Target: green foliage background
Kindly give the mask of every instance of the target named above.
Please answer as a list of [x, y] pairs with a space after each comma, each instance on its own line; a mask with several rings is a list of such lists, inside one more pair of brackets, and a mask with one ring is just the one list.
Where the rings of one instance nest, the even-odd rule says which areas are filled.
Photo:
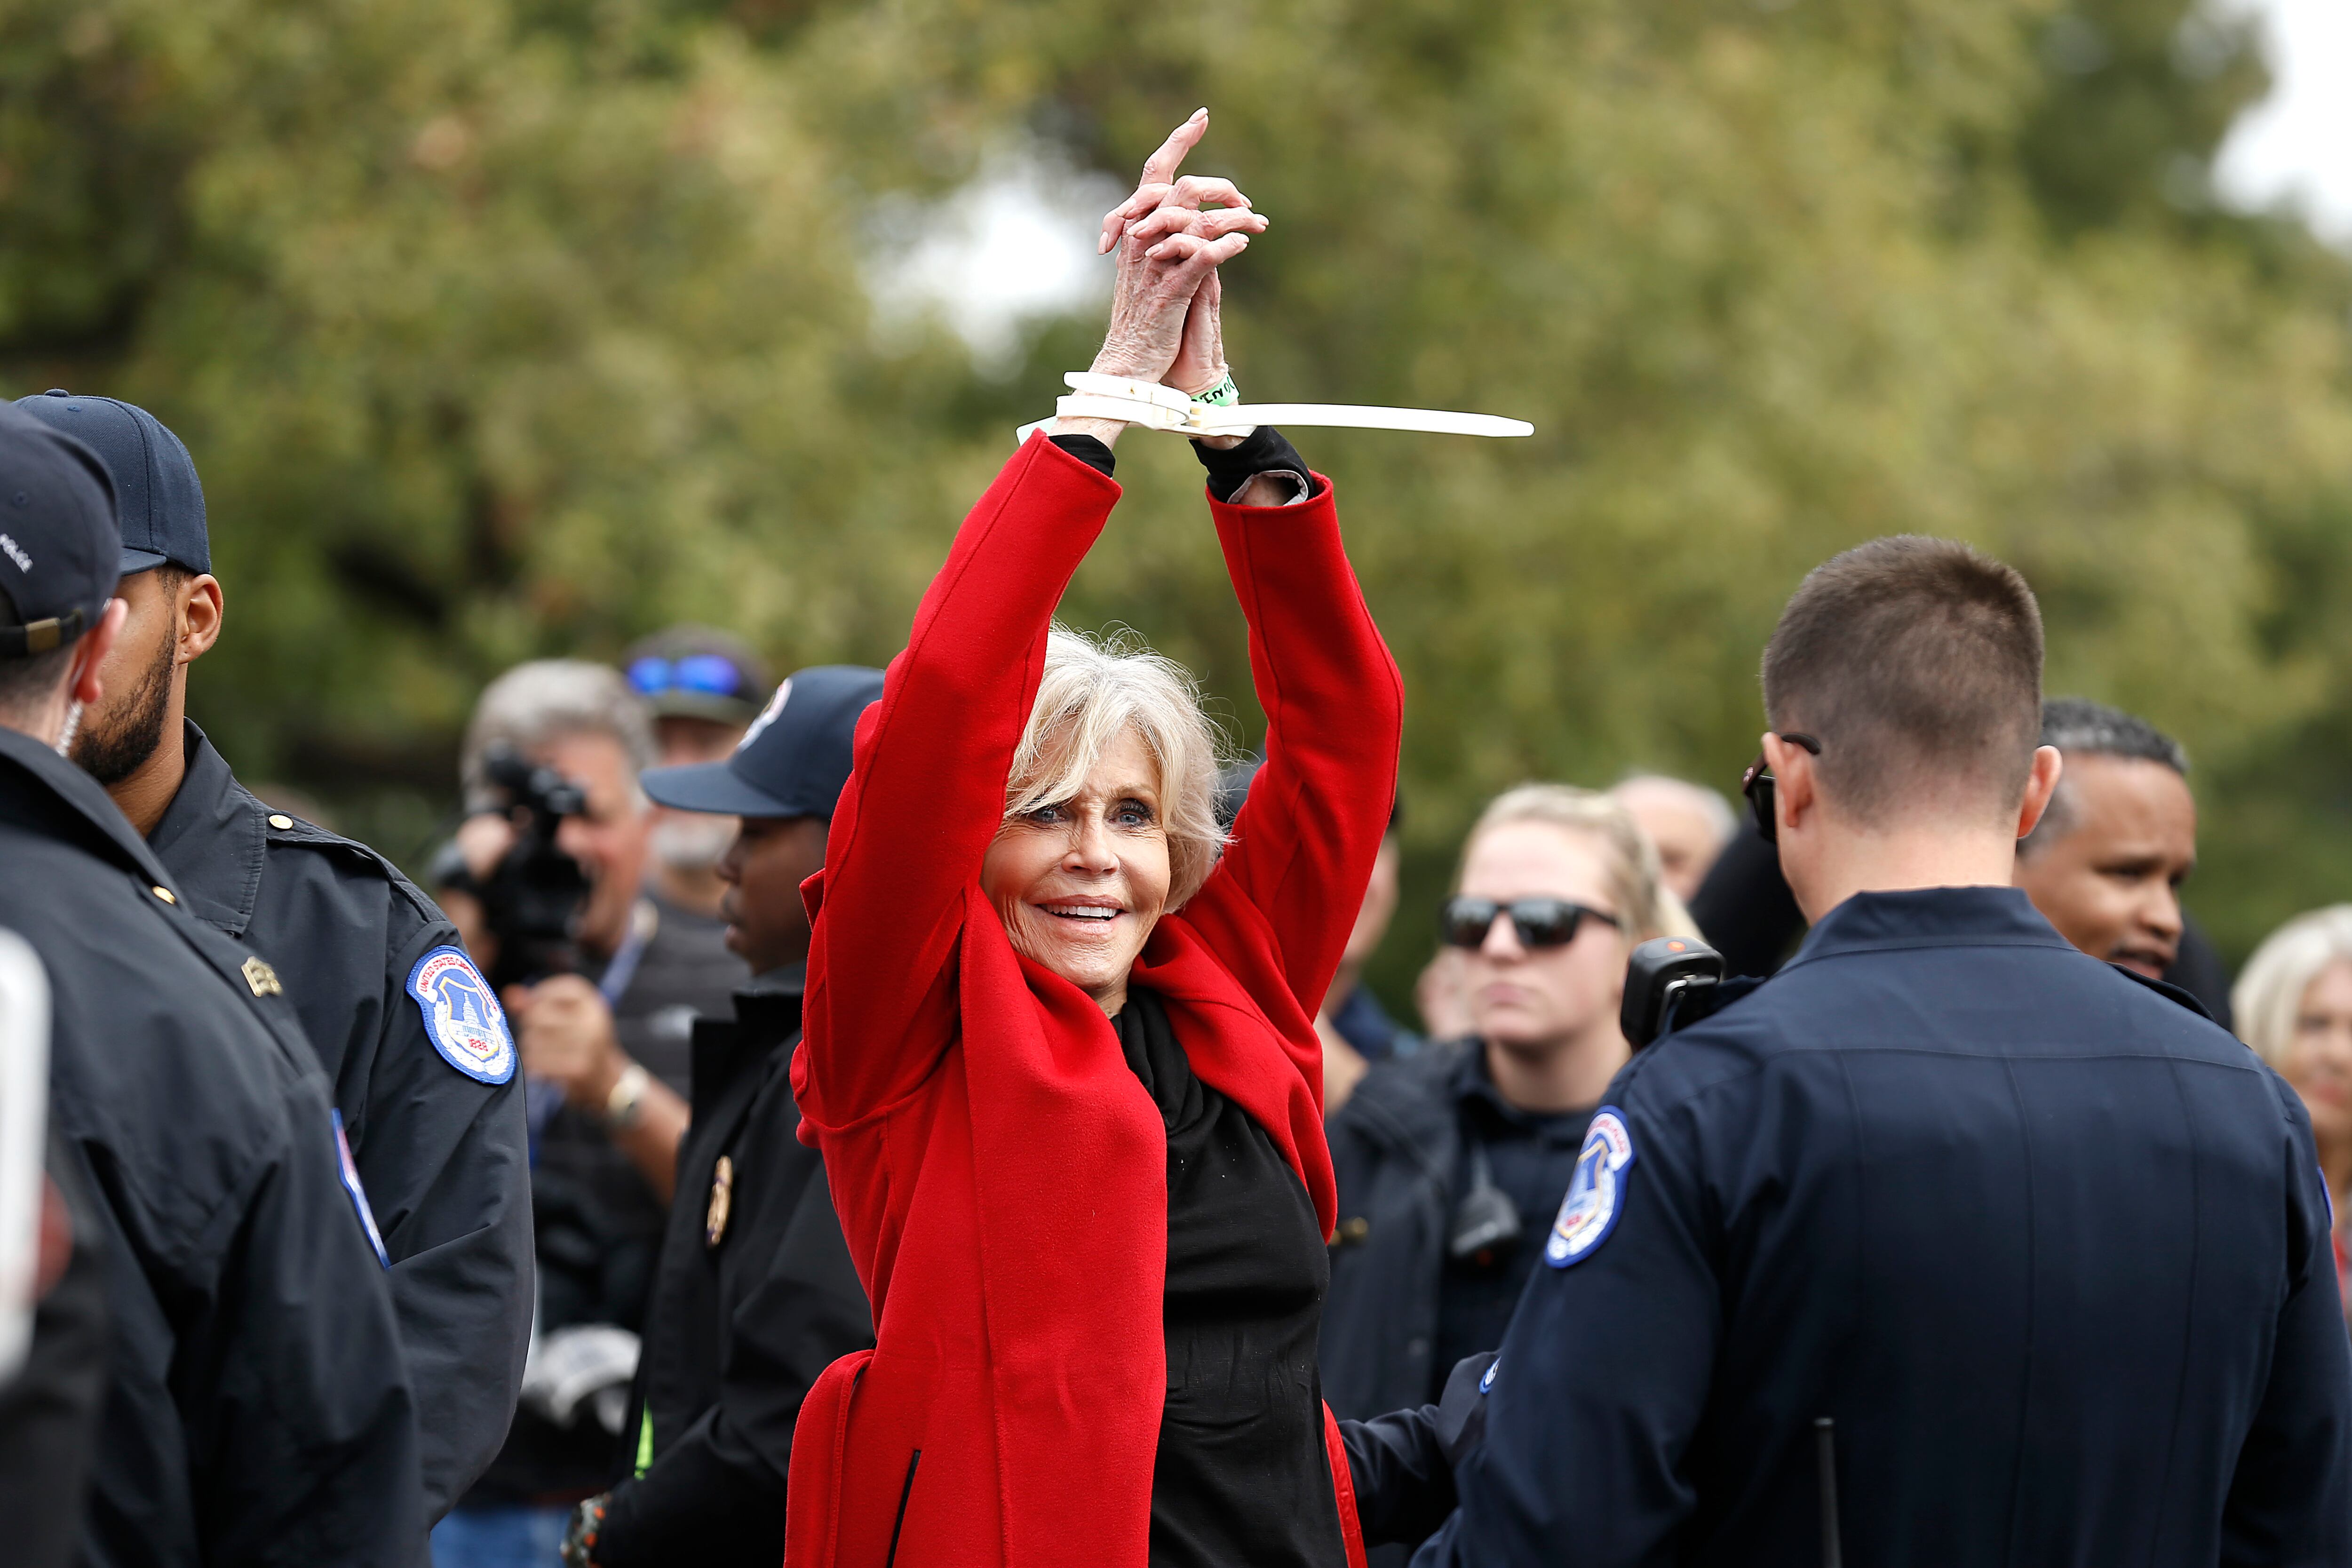
[[[1092, 346], [1087, 321], [1044, 324], [1009, 380], [982, 376], [945, 330], [877, 334], [861, 279], [875, 203], [952, 190], [1012, 136], [1044, 137], [1121, 174], [1199, 101], [1216, 116], [1200, 166], [1234, 174], [1276, 223], [1231, 275], [1229, 341], [1250, 395], [1482, 408], [1532, 418], [1539, 435], [1518, 444], [1310, 431], [1301, 442], [1337, 482], [1365, 587], [1407, 674], [1408, 910], [1378, 978], [1401, 1001], [1459, 829], [1493, 790], [1536, 775], [1601, 784], [1638, 764], [1728, 783], [1760, 729], [1753, 663], [1780, 603], [1807, 566], [1872, 534], [1915, 529], [1970, 538], [2025, 570], [2049, 617], [2052, 689], [2121, 701], [2183, 736], [2199, 760], [2205, 859], [2191, 902], [2235, 955], [2289, 912], [2352, 894], [2352, 620], [2334, 613], [2352, 578], [2352, 268], [2284, 221], [2221, 216], [2202, 195], [2210, 155], [2263, 75], [2242, 30], [2168, 0], [1332, 0], [1150, 7], [1005, 0], [0, 0], [0, 391], [65, 385], [141, 401], [184, 436], [203, 468], [230, 622], [194, 679], [193, 707], [246, 774], [295, 783], [411, 860], [449, 805], [455, 738], [478, 684], [518, 658], [612, 653], [641, 631], [688, 616], [741, 627], [781, 664], [888, 658], [963, 506]], [[1253, 732], [1244, 648], [1186, 453], [1140, 437], [1120, 449], [1128, 500], [1066, 608], [1080, 623], [1129, 623], [1193, 666]]]

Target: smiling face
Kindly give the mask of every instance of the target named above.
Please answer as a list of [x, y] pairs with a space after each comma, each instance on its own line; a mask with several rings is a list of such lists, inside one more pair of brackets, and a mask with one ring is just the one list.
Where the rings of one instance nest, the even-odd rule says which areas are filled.
[[[1464, 986], [1475, 1032], [1492, 1046], [1529, 1056], [1546, 1056], [1599, 1030], [1614, 1034], [1629, 951], [1628, 940], [1617, 927], [1591, 918], [1580, 921], [1573, 939], [1563, 945], [1530, 948], [1522, 942], [1511, 920], [1497, 917], [1481, 946], [1462, 955]], [[1558, 898], [1612, 915], [1619, 914], [1605, 845], [1590, 833], [1541, 822], [1517, 821], [1493, 826], [1479, 837], [1465, 857], [1461, 893], [1502, 903], [1528, 898]]]
[[2048, 846], [2029, 846], [2017, 863], [2015, 881], [2063, 938], [2085, 952], [2158, 979], [2177, 957], [2183, 922], [2177, 890], [2196, 865], [2195, 805], [2185, 779], [2160, 762], [2078, 752], [2065, 757], [2061, 785], [2067, 832]]
[[1171, 866], [1159, 770], [1139, 735], [1129, 730], [1104, 750], [1074, 797], [1007, 820], [984, 857], [981, 882], [1016, 950], [1087, 993], [1110, 1016], [1124, 1006], [1129, 972], [1168, 902]]
[[2315, 1140], [2325, 1148], [2352, 1140], [2352, 961], [2336, 961], [2307, 984], [2297, 1010], [2283, 1074], [2301, 1097], [2309, 1114]]

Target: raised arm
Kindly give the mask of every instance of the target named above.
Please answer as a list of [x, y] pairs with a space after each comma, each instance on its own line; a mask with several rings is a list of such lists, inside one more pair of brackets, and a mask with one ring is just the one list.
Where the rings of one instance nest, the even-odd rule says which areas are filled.
[[1265, 759], [1233, 828], [1234, 843], [1190, 912], [1213, 942], [1223, 921], [1251, 919], [1226, 902], [1244, 901], [1276, 945], [1285, 982], [1303, 1012], [1315, 1014], [1339, 961], [1393, 806], [1402, 710], [1402, 679], [1370, 615], [1342, 546], [1329, 481], [1313, 475], [1314, 493], [1294, 506], [1237, 506], [1210, 498], [1231, 576], [1249, 626], [1253, 680], [1267, 717]]
[[1115, 482], [1037, 435], [1013, 458], [967, 518], [917, 614], [907, 647], [888, 665], [883, 696], [859, 723], [853, 772], [832, 822], [809, 962], [806, 1037], [795, 1065], [796, 1099], [811, 1124], [834, 1131], [886, 1108], [928, 1078], [948, 1041], [953, 1005], [951, 965], [970, 890], [1003, 815], [1005, 780], [1038, 685], [1051, 616], [1076, 568], [1094, 542], [1120, 492]]
[[[981, 863], [1003, 820], [1006, 778], [1039, 683], [1052, 612], [1121, 492], [1107, 475], [1038, 435], [1022, 447], [969, 516], [918, 612], [907, 648], [889, 665], [883, 697], [860, 723], [853, 773], [833, 820], [813, 928], [804, 1043], [794, 1064], [795, 1096], [813, 1132], [837, 1131], [902, 1100], [934, 1071], [950, 1036], [954, 1005], [951, 962]], [[1110, 326], [1095, 370], [1153, 382], [1223, 362], [1214, 333], [1214, 271], [1266, 226], [1227, 181], [1174, 176], [1177, 164], [1207, 128], [1204, 110], [1178, 129], [1147, 163], [1129, 221], [1106, 220], [1107, 245], [1119, 247]], [[1115, 443], [1122, 424], [1072, 420], [1057, 435]]]

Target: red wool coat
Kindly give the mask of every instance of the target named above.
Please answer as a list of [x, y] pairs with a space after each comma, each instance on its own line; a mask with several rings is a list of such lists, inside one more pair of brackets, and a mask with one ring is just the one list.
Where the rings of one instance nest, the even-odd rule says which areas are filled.
[[[852, 1254], [874, 1304], [878, 1346], [829, 1368], [802, 1407], [790, 1476], [787, 1558], [793, 1568], [1146, 1568], [1154, 1456], [1165, 1388], [1162, 1302], [1167, 1241], [1165, 1127], [1097, 1004], [1074, 985], [1015, 953], [977, 881], [983, 854], [1001, 824], [1009, 764], [1034, 700], [1054, 608], [1121, 493], [1114, 482], [1038, 436], [1016, 453], [965, 521], [857, 738], [855, 771], [831, 826], [826, 869], [804, 889], [814, 917], [803, 1042], [792, 1068], [803, 1138], [821, 1148]], [[1155, 928], [1133, 976], [1160, 994], [1197, 1076], [1249, 1111], [1303, 1179], [1327, 1236], [1336, 1217], [1313, 1013], [1338, 964], [1391, 808], [1402, 714], [1402, 684], [1345, 560], [1328, 482], [1317, 497], [1287, 509], [1211, 507], [1250, 631], [1253, 676], [1269, 719], [1265, 755], [1227, 852], [1200, 893]], [[1333, 1472], [1351, 1560], [1361, 1562], [1344, 1457]]]

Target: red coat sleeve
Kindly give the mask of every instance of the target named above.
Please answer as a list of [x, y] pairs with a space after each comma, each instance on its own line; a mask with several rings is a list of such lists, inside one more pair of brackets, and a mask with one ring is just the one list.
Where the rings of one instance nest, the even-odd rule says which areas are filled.
[[1005, 782], [1039, 684], [1052, 613], [1121, 493], [1113, 481], [1037, 435], [1018, 451], [968, 516], [918, 611], [907, 647], [888, 666], [882, 699], [860, 721], [852, 773], [829, 829], [825, 869], [806, 892], [815, 914], [808, 971], [805, 1036], [795, 1063], [795, 1096], [811, 1128], [835, 1131], [889, 1107], [922, 1085], [954, 1035], [953, 961], [967, 897], [1003, 817]]
[[1394, 803], [1402, 714], [1402, 678], [1372, 620], [1343, 548], [1330, 481], [1316, 476], [1320, 493], [1293, 507], [1256, 508], [1212, 503], [1230, 575], [1247, 622], [1254, 683], [1267, 717], [1265, 759], [1233, 828], [1234, 840], [1195, 907], [1238, 897], [1257, 911], [1292, 996], [1309, 1017], [1318, 1010], [1341, 958]]

